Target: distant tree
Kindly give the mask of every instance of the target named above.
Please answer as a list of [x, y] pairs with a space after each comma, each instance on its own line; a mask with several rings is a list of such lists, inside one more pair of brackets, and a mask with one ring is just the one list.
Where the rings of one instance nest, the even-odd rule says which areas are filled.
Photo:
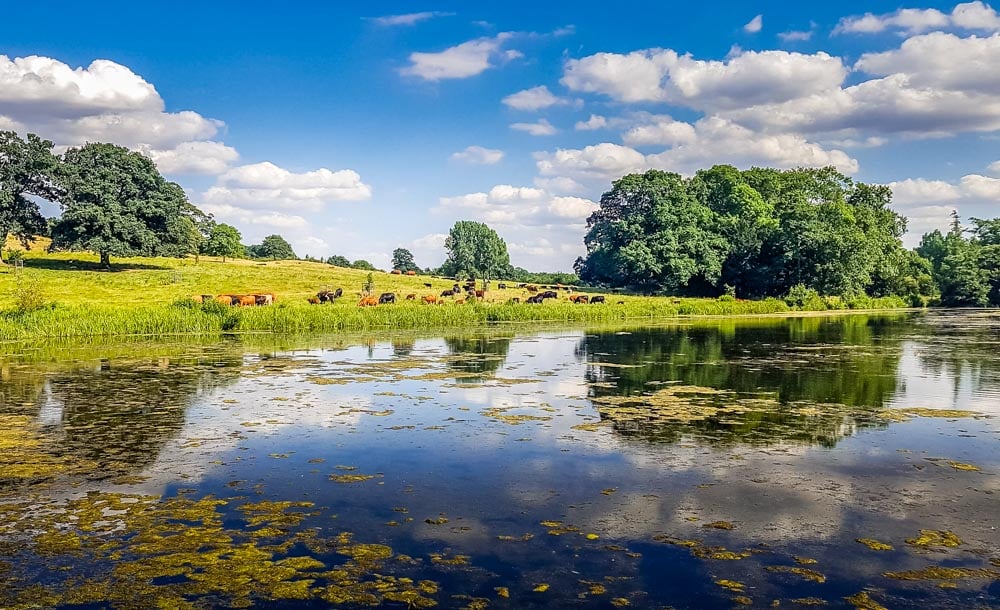
[[62, 189], [58, 199], [64, 211], [53, 229], [53, 245], [57, 247], [91, 250], [98, 253], [103, 266], [110, 267], [110, 256], [182, 256], [189, 252], [190, 223], [198, 212], [188, 200], [182, 188], [162, 177], [151, 160], [140, 154], [113, 144], [93, 143], [66, 151], [56, 172], [56, 182]]
[[268, 258], [272, 260], [294, 260], [298, 258], [295, 254], [290, 244], [280, 235], [273, 234], [265, 237], [261, 244], [255, 250], [255, 258]]
[[358, 259], [351, 263], [350, 267], [360, 270], [374, 271], [376, 268], [373, 264], [366, 260], [362, 259]]
[[392, 258], [392, 265], [393, 269], [397, 269], [403, 272], [412, 271], [419, 272], [420, 268], [415, 264], [413, 255], [408, 249], [402, 248], [398, 248], [393, 251]]
[[473, 278], [482, 278], [484, 290], [488, 281], [500, 277], [510, 264], [506, 243], [494, 230], [482, 223], [471, 221], [458, 221], [451, 229], [445, 243], [448, 255], [442, 267], [443, 274], [450, 276]]
[[48, 234], [48, 223], [41, 214], [38, 204], [27, 196], [31, 195], [54, 201], [58, 199], [59, 191], [52, 178], [57, 159], [51, 152], [53, 143], [29, 133], [27, 140], [23, 140], [14, 131], [0, 131], [0, 249], [4, 245], [9, 234], [15, 235], [26, 246], [32, 235]]
[[350, 261], [346, 257], [339, 255], [333, 255], [328, 257], [326, 261], [327, 264], [340, 267], [349, 268], [352, 266]]
[[212, 228], [205, 247], [205, 253], [212, 256], [221, 256], [224, 263], [227, 257], [232, 258], [238, 258], [245, 255], [245, 249], [241, 242], [242, 237], [239, 231], [233, 226], [226, 224], [217, 224]]
[[627, 285], [649, 291], [664, 289], [672, 291], [686, 291], [693, 284], [713, 284], [720, 278], [728, 247], [725, 239], [713, 231], [718, 223], [716, 215], [709, 207], [699, 204], [680, 175], [656, 170], [650, 170], [642, 174], [632, 174], [613, 182], [612, 190], [601, 196], [600, 207], [587, 220], [588, 231], [585, 237], [588, 255], [578, 260], [575, 266], [581, 280], [620, 286]]

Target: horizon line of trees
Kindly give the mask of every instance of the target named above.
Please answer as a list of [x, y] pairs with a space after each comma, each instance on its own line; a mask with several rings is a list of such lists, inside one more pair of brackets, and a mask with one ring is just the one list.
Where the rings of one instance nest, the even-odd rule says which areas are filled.
[[727, 165], [717, 165], [688, 178], [658, 169], [622, 177], [601, 197], [600, 206], [587, 220], [586, 253], [574, 266], [583, 281], [644, 292], [689, 296], [719, 296], [727, 294], [742, 298], [783, 297], [794, 290], [810, 290], [825, 296], [902, 296], [917, 305], [939, 294], [930, 261], [915, 251], [904, 248], [901, 240], [907, 220], [889, 208], [892, 196], [890, 187], [854, 182], [832, 167], [790, 169], [754, 168], [742, 171]]
[[[779, 297], [805, 290], [828, 296], [903, 296], [915, 304], [937, 299], [944, 305], [969, 306], [1000, 305], [1000, 220], [971, 219], [973, 226], [965, 229], [955, 213], [950, 231], [926, 233], [915, 250], [902, 247], [906, 219], [891, 209], [892, 192], [889, 187], [852, 181], [832, 167], [782, 170], [757, 167], [742, 171], [730, 165], [717, 165], [687, 178], [661, 169], [623, 176], [601, 198], [599, 208], [587, 219], [586, 254], [575, 262], [576, 274], [536, 273], [511, 266], [505, 241], [485, 223], [457, 220], [446, 239], [447, 258], [438, 269], [420, 269], [409, 250], [397, 247], [392, 254], [393, 269], [465, 279], [574, 284], [630, 289], [638, 292], [694, 296]], [[115, 144], [89, 143], [54, 155], [52, 142], [30, 133], [23, 139], [14, 131], [0, 131], [0, 245], [10, 234], [25, 242], [34, 235], [49, 234], [55, 249], [95, 251], [106, 268], [112, 256], [212, 256], [278, 260], [299, 258], [281, 235], [267, 235], [260, 244], [245, 245], [237, 228], [216, 221], [192, 204], [179, 184], [165, 180], [149, 157]], [[325, 259], [328, 264], [370, 271], [377, 269], [369, 261], [334, 255]], [[40, 212], [39, 198], [59, 205], [60, 217], [47, 220]]]

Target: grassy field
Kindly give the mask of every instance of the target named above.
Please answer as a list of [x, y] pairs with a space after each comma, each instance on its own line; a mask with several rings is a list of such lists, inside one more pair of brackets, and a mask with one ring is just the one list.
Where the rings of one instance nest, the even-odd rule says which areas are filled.
[[[237, 332], [303, 333], [353, 330], [469, 327], [498, 322], [608, 322], [675, 317], [681, 315], [736, 315], [784, 313], [791, 309], [781, 300], [748, 301], [607, 295], [607, 304], [576, 305], [567, 300], [568, 293], [560, 291], [560, 299], [539, 305], [509, 304], [510, 298], [529, 296], [524, 289], [491, 290], [480, 302], [459, 304], [448, 298], [445, 305], [428, 305], [418, 302], [423, 295], [437, 295], [454, 285], [451, 280], [421, 276], [411, 277], [374, 272], [375, 293], [395, 292], [401, 303], [370, 308], [356, 307], [368, 272], [303, 261], [260, 262], [203, 257], [196, 263], [194, 259], [144, 258], [113, 259], [113, 271], [100, 270], [97, 256], [85, 253], [45, 253], [42, 241], [26, 252], [23, 271], [0, 265], [0, 340], [23, 340], [35, 338]], [[264, 293], [276, 293], [278, 301], [273, 306], [240, 308], [198, 305], [188, 300], [192, 295]], [[336, 305], [309, 305], [306, 299], [323, 289], [343, 288], [344, 296]], [[866, 308], [903, 307], [903, 303], [895, 298], [863, 302]], [[36, 310], [23, 311], [18, 305], [26, 294], [45, 304]], [[847, 306], [834, 300], [828, 304], [838, 309]], [[408, 294], [416, 295], [417, 302], [404, 301]]]

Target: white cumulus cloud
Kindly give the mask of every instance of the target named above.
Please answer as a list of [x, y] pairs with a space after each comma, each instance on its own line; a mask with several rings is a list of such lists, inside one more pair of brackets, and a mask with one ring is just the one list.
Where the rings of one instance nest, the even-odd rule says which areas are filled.
[[220, 176], [216, 185], [208, 189], [203, 195], [203, 201], [213, 204], [226, 204], [247, 208], [291, 209], [321, 210], [327, 203], [341, 201], [359, 201], [371, 198], [371, 187], [360, 180], [360, 175], [352, 170], [332, 171], [326, 168], [295, 174], [268, 161], [232, 168]]
[[529, 111], [534, 111], [557, 105], [563, 105], [568, 103], [568, 101], [555, 96], [546, 86], [542, 85], [514, 93], [503, 98], [502, 103], [513, 109]]
[[450, 158], [454, 161], [475, 165], [492, 165], [501, 161], [505, 155], [503, 151], [495, 149], [491, 149], [476, 145], [472, 145], [461, 151], [452, 154]]
[[495, 60], [508, 60], [518, 58], [521, 53], [514, 51], [515, 55], [503, 53], [502, 45], [514, 35], [505, 31], [493, 37], [485, 37], [465, 42], [439, 52], [414, 52], [409, 55], [410, 65], [401, 69], [400, 74], [417, 77], [431, 81], [466, 78], [477, 75], [496, 65]]
[[761, 31], [763, 22], [762, 19], [762, 15], [758, 14], [750, 21], [743, 26], [743, 30], [748, 33], [757, 33]]
[[533, 136], [545, 136], [554, 135], [558, 130], [547, 120], [543, 118], [533, 123], [514, 123], [510, 125], [510, 128], [516, 130], [526, 132]]
[[979, 31], [1000, 31], [1000, 16], [992, 7], [978, 1], [957, 4], [949, 15], [937, 9], [921, 9], [903, 8], [891, 13], [877, 15], [869, 13], [859, 16], [846, 17], [840, 20], [832, 33], [836, 34], [873, 34], [891, 30], [895, 30], [910, 34], [916, 34], [933, 30], [950, 28]]
[[591, 131], [605, 128], [608, 124], [606, 117], [598, 115], [591, 114], [587, 121], [578, 121], [574, 127], [577, 131]]

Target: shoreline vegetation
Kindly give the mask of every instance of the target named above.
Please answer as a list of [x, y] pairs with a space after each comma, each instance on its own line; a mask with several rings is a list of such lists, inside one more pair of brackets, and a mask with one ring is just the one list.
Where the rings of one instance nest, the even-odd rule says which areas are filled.
[[[113, 271], [100, 270], [97, 255], [78, 253], [45, 253], [37, 245], [25, 253], [23, 270], [0, 266], [0, 341], [15, 342], [70, 338], [139, 336], [162, 337], [197, 334], [258, 333], [291, 334], [417, 329], [475, 329], [490, 325], [524, 323], [581, 323], [592, 324], [648, 322], [695, 316], [736, 316], [782, 314], [804, 311], [901, 309], [908, 305], [902, 298], [849, 298], [808, 296], [790, 304], [783, 299], [738, 300], [731, 297], [689, 298], [626, 295], [581, 288], [574, 294], [605, 294], [606, 304], [575, 304], [568, 301], [568, 291], [558, 291], [560, 298], [540, 304], [508, 303], [513, 297], [523, 300], [529, 293], [513, 284], [503, 290], [492, 288], [483, 301], [460, 304], [447, 297], [444, 305], [421, 304], [421, 296], [438, 295], [456, 283], [451, 279], [372, 272], [376, 294], [393, 291], [401, 302], [373, 307], [357, 307], [362, 286], [369, 278], [367, 272], [308, 261], [259, 261], [211, 259], [135, 258], [117, 260]], [[277, 294], [276, 304], [257, 307], [230, 307], [211, 302], [200, 304], [191, 299], [193, 295], [268, 292]], [[345, 295], [334, 304], [310, 305], [306, 299], [321, 290], [342, 288]], [[24, 308], [25, 300], [35, 304]]]

